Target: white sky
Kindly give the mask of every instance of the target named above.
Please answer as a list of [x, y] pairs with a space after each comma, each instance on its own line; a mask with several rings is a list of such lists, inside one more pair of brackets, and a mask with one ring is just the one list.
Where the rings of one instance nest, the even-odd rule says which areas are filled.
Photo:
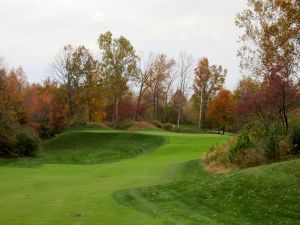
[[210, 64], [220, 64], [227, 68], [229, 72], [226, 83], [227, 88], [233, 89], [240, 77], [239, 66], [239, 60], [236, 56], [239, 46], [237, 42], [240, 31], [235, 25], [234, 20], [236, 13], [246, 8], [246, 0], [186, 0], [182, 1], [176, 0], [119, 0], [0, 0], [0, 54], [10, 66], [22, 65], [30, 82], [38, 82], [44, 79], [49, 65], [57, 51], [66, 44], [72, 44], [76, 45], [83, 44], [92, 50], [95, 54], [99, 53], [97, 42], [99, 34], [109, 30], [116, 36], [122, 35], [129, 39], [137, 51], [161, 53], [165, 53], [175, 58], [181, 50], [193, 55], [195, 59], [205, 56], [209, 58]]

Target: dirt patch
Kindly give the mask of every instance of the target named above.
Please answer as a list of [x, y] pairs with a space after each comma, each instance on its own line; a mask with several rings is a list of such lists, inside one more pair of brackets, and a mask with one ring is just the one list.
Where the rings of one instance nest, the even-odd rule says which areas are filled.
[[80, 213], [74, 213], [70, 215], [73, 217], [78, 218], [84, 217], [84, 215]]
[[157, 129], [155, 130], [160, 129], [158, 128], [154, 125], [146, 121], [135, 121], [134, 120], [133, 125], [127, 130], [132, 131], [144, 129]]

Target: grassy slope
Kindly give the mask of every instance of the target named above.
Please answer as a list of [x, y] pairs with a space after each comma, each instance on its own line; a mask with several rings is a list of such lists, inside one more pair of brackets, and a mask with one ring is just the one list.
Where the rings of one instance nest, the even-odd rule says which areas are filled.
[[[136, 157], [116, 162], [101, 164], [81, 165], [59, 164], [46, 164], [29, 168], [0, 166], [0, 224], [9, 225], [17, 225], [21, 224], [26, 225], [60, 224], [67, 225], [72, 224], [134, 225], [140, 224], [151, 225], [164, 224], [165, 218], [156, 218], [134, 209], [120, 204], [112, 198], [112, 193], [121, 189], [157, 184], [168, 170], [171, 176], [173, 170], [169, 171], [170, 167], [180, 163], [194, 159], [200, 158], [202, 152], [206, 151], [211, 145], [228, 139], [228, 137], [209, 135], [181, 135], [174, 133], [161, 132], [157, 131], [153, 132], [149, 131], [142, 133], [153, 134], [158, 134], [169, 138], [170, 143], [162, 146], [156, 150]], [[93, 131], [95, 132], [106, 133], [105, 131]]]
[[140, 154], [146, 153], [158, 147], [167, 142], [167, 139], [163, 137], [155, 135], [148, 135], [136, 133], [120, 132], [95, 132], [92, 130], [79, 130], [64, 133], [50, 140], [44, 141], [43, 146], [43, 151], [41, 151], [37, 158], [27, 158], [19, 160], [8, 160], [0, 159], [0, 165], [21, 166], [30, 166], [42, 164], [91, 164], [116, 161], [117, 160], [134, 157]]
[[[201, 170], [197, 160], [187, 163], [188, 161], [200, 158], [202, 153], [215, 143], [224, 141], [230, 137], [213, 135], [198, 135], [180, 134], [157, 131], [146, 131], [138, 133], [157, 134], [169, 138], [169, 143], [160, 147], [156, 150], [136, 157], [116, 162], [101, 164], [82, 165], [58, 164], [47, 164], [32, 168], [10, 167], [0, 166], [0, 224], [10, 225], [77, 224], [129, 225], [142, 224], [146, 225], [173, 224], [275, 224], [280, 220], [285, 224], [299, 224], [299, 185], [299, 161], [293, 161], [215, 176], [208, 175]], [[107, 134], [108, 131], [94, 131], [98, 134]], [[89, 145], [81, 147], [86, 149]], [[119, 204], [116, 199], [124, 204]], [[282, 208], [282, 202], [286, 204]]]
[[125, 190], [114, 193], [114, 197], [120, 202], [127, 206], [130, 206], [159, 218], [165, 218], [171, 224], [206, 224], [251, 225], [300, 224], [300, 161], [297, 160], [259, 167], [225, 174], [213, 175], [208, 174], [200, 170], [201, 166], [198, 160], [185, 163], [180, 168], [178, 176], [174, 178], [173, 182], [166, 184]]

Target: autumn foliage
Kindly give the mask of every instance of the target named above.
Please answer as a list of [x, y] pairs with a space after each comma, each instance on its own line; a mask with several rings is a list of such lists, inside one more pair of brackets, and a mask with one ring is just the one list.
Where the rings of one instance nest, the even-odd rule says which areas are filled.
[[[253, 8], [238, 15], [237, 24], [246, 31], [241, 40], [243, 45], [240, 51], [242, 69], [251, 75], [242, 77], [234, 91], [223, 89], [228, 70], [220, 65], [211, 64], [205, 56], [196, 61], [189, 54], [181, 52], [176, 60], [162, 53], [145, 56], [137, 54], [132, 43], [123, 36], [115, 37], [110, 31], [99, 35], [98, 41], [100, 57], [95, 57], [89, 49], [82, 45], [77, 46], [67, 45], [60, 49], [52, 61], [47, 79], [40, 83], [29, 83], [22, 68], [10, 69], [0, 65], [0, 131], [1, 155], [19, 156], [32, 154], [25, 151], [17, 153], [18, 139], [22, 138], [34, 141], [34, 134], [47, 139], [71, 127], [100, 122], [117, 129], [127, 128], [135, 120], [147, 120], [161, 128], [182, 132], [181, 123], [194, 124], [197, 132], [205, 130], [210, 132], [223, 131], [238, 132], [255, 120], [269, 136], [265, 136], [274, 147], [280, 143], [272, 143], [278, 137], [273, 135], [278, 131], [287, 136], [290, 131], [290, 120], [299, 107], [299, 81], [296, 75], [299, 64], [297, 59], [300, 43], [291, 33], [282, 33], [285, 28], [294, 33], [298, 31], [284, 17], [277, 21], [277, 17], [293, 12], [293, 6], [266, 1], [266, 6], [275, 7], [276, 16], [266, 7], [257, 7], [263, 2], [251, 0], [249, 6]], [[268, 16], [263, 19], [262, 11]], [[35, 132], [30, 133], [27, 128]]]
[[234, 112], [235, 108], [235, 104], [232, 93], [228, 90], [221, 90], [216, 97], [211, 100], [208, 105], [207, 115], [208, 119], [212, 122], [214, 128], [221, 129], [222, 129], [224, 133], [226, 128], [230, 130], [232, 130], [235, 119], [235, 114]]

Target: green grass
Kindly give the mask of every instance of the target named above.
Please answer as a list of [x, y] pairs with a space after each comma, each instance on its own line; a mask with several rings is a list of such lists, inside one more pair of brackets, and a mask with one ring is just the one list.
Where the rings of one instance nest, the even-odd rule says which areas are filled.
[[199, 129], [198, 125], [192, 124], [181, 124], [180, 127], [181, 131], [185, 133], [204, 133], [204, 131], [200, 129]]
[[114, 193], [114, 197], [121, 203], [147, 213], [155, 217], [167, 218], [168, 224], [220, 224], [237, 225], [244, 224], [263, 225], [300, 224], [300, 162], [297, 160], [249, 169], [226, 174], [214, 175], [208, 174], [200, 170], [201, 166], [199, 160], [186, 163], [178, 170], [178, 175], [171, 183], [146, 187], [123, 190]]
[[[2, 160], [0, 168], [0, 225], [54, 225], [58, 224], [69, 225], [77, 224], [92, 225], [96, 224], [113, 225], [211, 224], [267, 224], [273, 221], [276, 225], [279, 220], [286, 224], [299, 224], [299, 181], [299, 161], [293, 161], [220, 175], [209, 175], [201, 170], [199, 160], [204, 152], [208, 150], [212, 145], [229, 140], [229, 136], [202, 134], [180, 134], [161, 131], [117, 132], [93, 129], [68, 132], [44, 143], [47, 156], [41, 156], [35, 159], [24, 159], [7, 164], [7, 160]], [[115, 157], [107, 157], [104, 161], [97, 157], [108, 156], [102, 153], [106, 149], [115, 156], [119, 147], [128, 153], [114, 161], [109, 161]], [[56, 158], [59, 153], [63, 153], [64, 157]], [[280, 204], [285, 202], [285, 208]], [[135, 146], [130, 145], [135, 141]], [[100, 148], [101, 144], [106, 147]], [[30, 166], [36, 164], [40, 166]]]
[[78, 130], [64, 133], [50, 140], [44, 141], [42, 151], [39, 153], [37, 158], [31, 158], [7, 160], [0, 160], [0, 165], [21, 166], [31, 166], [41, 164], [91, 164], [109, 162], [134, 157], [140, 154], [146, 153], [154, 149], [167, 142], [167, 138], [155, 135], [148, 135], [136, 133], [122, 132], [94, 132], [94, 130], [84, 130], [80, 129]]

